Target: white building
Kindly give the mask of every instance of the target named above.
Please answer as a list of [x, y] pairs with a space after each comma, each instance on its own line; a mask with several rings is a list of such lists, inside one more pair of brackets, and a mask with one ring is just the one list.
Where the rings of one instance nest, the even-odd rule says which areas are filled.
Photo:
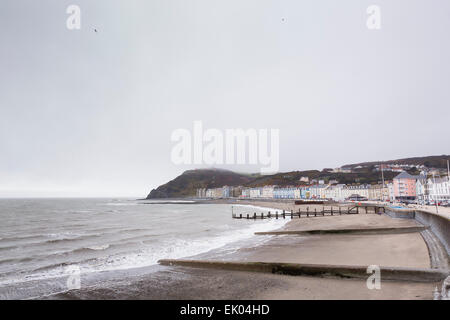
[[343, 189], [343, 195], [345, 199], [353, 195], [358, 195], [362, 197], [369, 198], [369, 187], [366, 185], [360, 185], [356, 186], [347, 186], [344, 188]]
[[337, 185], [331, 185], [324, 189], [324, 194], [325, 192], [324, 198], [329, 199], [335, 200], [336, 201], [340, 201], [345, 200], [344, 193], [344, 189], [345, 185], [343, 184], [339, 184]]
[[223, 186], [222, 189], [222, 197], [224, 198], [228, 198], [232, 196], [232, 192], [233, 188], [229, 186]]
[[250, 198], [260, 198], [262, 193], [261, 190], [262, 192], [261, 188], [251, 188], [250, 191]]
[[197, 198], [206, 198], [206, 188], [200, 188], [198, 189], [197, 190]]
[[429, 194], [428, 183], [426, 179], [418, 179], [416, 182], [416, 198], [419, 203], [423, 203], [424, 202], [429, 201]]
[[430, 201], [450, 201], [450, 184], [449, 179], [448, 177], [444, 177], [442, 178], [431, 178], [427, 180], [429, 196], [428, 194], [428, 196]]
[[250, 189], [248, 188], [243, 188], [241, 193], [241, 197], [246, 198], [250, 198]]
[[324, 199], [326, 195], [325, 193], [325, 189], [329, 186], [327, 185], [323, 185], [315, 185], [310, 187], [310, 197], [313, 199]]
[[375, 201], [383, 200], [387, 200], [389, 196], [389, 194], [388, 187], [384, 187], [380, 184], [378, 185], [373, 185], [369, 186], [368, 192], [369, 196], [368, 199], [371, 200], [377, 200]]
[[394, 188], [393, 183], [390, 183], [387, 185], [388, 189], [389, 201], [394, 201], [395, 199]]
[[262, 192], [261, 196], [264, 198], [273, 198], [273, 194], [274, 186], [265, 186], [262, 188]]
[[221, 188], [214, 188], [210, 189], [207, 189], [206, 192], [206, 198], [222, 198], [223, 196], [223, 189]]
[[450, 201], [450, 183], [448, 177], [441, 177], [443, 178], [438, 178], [418, 179], [416, 182], [416, 191], [417, 199], [420, 203], [432, 201], [445, 202]]

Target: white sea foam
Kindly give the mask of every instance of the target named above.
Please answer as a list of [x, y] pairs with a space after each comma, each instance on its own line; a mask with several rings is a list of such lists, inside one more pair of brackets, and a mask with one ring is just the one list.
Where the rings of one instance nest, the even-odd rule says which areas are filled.
[[[136, 218], [141, 217], [140, 212], [142, 212], [143, 221], [155, 221], [155, 226], [145, 225], [146, 229], [151, 227], [148, 237], [153, 241], [142, 242], [138, 248], [130, 248], [130, 252], [124, 252], [123, 247], [119, 248], [104, 244], [88, 243], [84, 247], [92, 250], [91, 254], [72, 248], [78, 253], [70, 256], [70, 260], [63, 264], [41, 269], [32, 273], [26, 272], [18, 272], [12, 277], [6, 277], [0, 280], [0, 285], [35, 280], [68, 277], [66, 270], [70, 261], [77, 261], [82, 273], [129, 269], [154, 265], [161, 259], [167, 259], [186, 258], [214, 250], [220, 252], [225, 249], [228, 253], [250, 243], [253, 245], [259, 241], [265, 241], [266, 237], [254, 237], [254, 233], [272, 230], [282, 227], [288, 220], [283, 219], [247, 220], [235, 220], [225, 212], [231, 212], [231, 206], [205, 204], [193, 207], [190, 207], [187, 212], [185, 207], [175, 207], [169, 206], [162, 209], [151, 209], [146, 206], [140, 206], [124, 214]], [[144, 224], [133, 222], [124, 216], [124, 220], [117, 220], [122, 222], [124, 230], [131, 230]], [[46, 236], [52, 238], [73, 237], [75, 232], [66, 231], [62, 232], [47, 233]], [[249, 205], [234, 205], [236, 206], [262, 210], [278, 210]], [[162, 227], [162, 223], [173, 229], [166, 229]], [[221, 219], [212, 218], [212, 215], [217, 215]], [[116, 237], [115, 242], [124, 240]], [[155, 236], [149, 235], [157, 230]], [[105, 218], [100, 219], [113, 219], [117, 218]], [[105, 235], [99, 232], [99, 236]], [[138, 212], [134, 210], [142, 210]], [[95, 256], [91, 256], [95, 252]]]
[[85, 248], [92, 250], [96, 250], [96, 251], [100, 250], [104, 250], [110, 247], [110, 245], [108, 244], [105, 245], [91, 246]]
[[[281, 219], [277, 220], [271, 219], [253, 222], [252, 220], [246, 227], [223, 232], [221, 234], [208, 238], [203, 237], [191, 240], [177, 239], [168, 239], [161, 245], [142, 250], [141, 252], [117, 257], [112, 257], [102, 265], [88, 267], [85, 271], [88, 272], [125, 269], [148, 266], [157, 264], [158, 260], [165, 259], [175, 259], [184, 258], [200, 254], [232, 244], [237, 249], [246, 244], [245, 240], [253, 237], [255, 232], [263, 232], [281, 228], [288, 220]], [[267, 240], [263, 237], [258, 238], [262, 241]]]
[[238, 204], [236, 205], [231, 205], [234, 207], [245, 207], [252, 208], [265, 211], [272, 211], [270, 212], [282, 211], [282, 209], [278, 209], [274, 208], [264, 207], [252, 205], [242, 204]]
[[154, 204], [165, 203], [182, 204], [187, 203], [185, 204], [192, 203], [196, 203], [196, 201], [192, 200], [150, 200], [152, 201], [144, 202], [142, 203], [147, 204]]

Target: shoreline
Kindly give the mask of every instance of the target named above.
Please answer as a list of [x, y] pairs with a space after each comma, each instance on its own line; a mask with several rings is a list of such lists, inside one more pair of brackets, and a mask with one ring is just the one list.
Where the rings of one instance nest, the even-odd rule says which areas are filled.
[[[267, 237], [257, 246], [243, 246], [228, 255], [209, 255], [214, 249], [199, 255], [183, 258], [188, 264], [184, 266], [161, 266], [161, 271], [127, 279], [126, 284], [119, 282], [112, 287], [73, 291], [48, 297], [50, 299], [176, 299], [433, 299], [433, 289], [440, 286], [439, 280], [424, 283], [393, 278], [382, 280], [382, 290], [368, 290], [365, 279], [344, 279], [337, 277], [301, 275], [296, 276], [254, 272], [237, 267], [233, 270], [227, 270], [222, 267], [212, 268], [204, 268], [200, 266], [189, 266], [189, 262], [201, 257], [210, 261], [212, 265], [226, 262], [243, 263], [286, 263], [355, 266], [379, 265], [385, 268], [405, 268], [415, 270], [430, 270], [429, 251], [415, 220], [395, 219], [385, 214], [361, 214], [353, 215], [314, 217], [288, 220], [281, 228], [273, 230], [298, 231], [300, 235], [253, 235], [252, 239]], [[380, 228], [411, 229], [411, 232], [398, 234], [330, 234], [310, 235], [306, 233], [311, 229], [330, 230]], [[295, 205], [284, 201], [220, 201], [206, 201], [206, 203], [222, 203], [282, 210], [296, 210]]]

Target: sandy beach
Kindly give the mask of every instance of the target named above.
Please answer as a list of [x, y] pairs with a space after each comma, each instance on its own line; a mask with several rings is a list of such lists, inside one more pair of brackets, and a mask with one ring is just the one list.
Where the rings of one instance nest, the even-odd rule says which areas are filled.
[[[395, 230], [390, 234], [377, 234], [359, 235], [353, 234], [295, 235], [286, 235], [274, 236], [268, 241], [258, 247], [241, 249], [234, 255], [224, 260], [230, 261], [261, 262], [282, 262], [286, 263], [361, 266], [373, 265], [406, 268], [430, 269], [430, 254], [423, 237], [419, 232], [403, 233], [396, 234]], [[365, 281], [323, 278], [278, 276], [284, 280], [284, 286], [277, 285], [269, 290], [261, 291], [255, 295], [259, 298], [283, 299], [431, 299], [433, 290], [440, 283], [428, 283], [383, 281], [382, 290], [368, 290]], [[346, 215], [303, 218], [293, 218], [280, 231], [337, 230], [383, 228], [413, 228], [421, 225], [414, 220], [400, 219], [394, 219], [384, 214], [358, 214], [354, 215]], [[301, 206], [289, 203], [253, 201], [247, 203], [252, 205], [296, 212]], [[252, 278], [263, 278], [267, 277], [271, 279], [272, 275], [252, 274]], [[310, 210], [321, 209], [323, 205], [308, 205]]]
[[[303, 275], [297, 276], [223, 269], [212, 267], [160, 266], [160, 271], [146, 274], [145, 272], [138, 277], [126, 276], [112, 286], [81, 289], [51, 296], [50, 299], [114, 299], [118, 297], [122, 299], [433, 299], [433, 290], [441, 285], [441, 281], [406, 281], [384, 280], [381, 273], [381, 290], [369, 290], [366, 284], [366, 279], [344, 278], [329, 276], [320, 277]], [[338, 230], [384, 228], [388, 227], [394, 230], [386, 234], [338, 234], [298, 235], [294, 234], [272, 236], [254, 235], [266, 239], [262, 244], [252, 247], [244, 247], [229, 255], [210, 257], [206, 254], [186, 259], [205, 259], [209, 261], [252, 262], [267, 262], [340, 266], [361, 266], [376, 265], [382, 267], [405, 268], [409, 270], [430, 270], [429, 250], [420, 232], [396, 232], [395, 229], [415, 228], [421, 225], [414, 220], [392, 218], [385, 214], [372, 214], [339, 215], [292, 219], [279, 231]], [[239, 203], [283, 210], [298, 210], [298, 206], [289, 203], [258, 201], [239, 201]]]
[[382, 283], [381, 290], [367, 290], [366, 281], [311, 277], [285, 276], [273, 274], [181, 267], [167, 267], [162, 271], [142, 276], [117, 280], [114, 286], [85, 288], [47, 297], [47, 299], [116, 299], [120, 296], [120, 299], [190, 299], [194, 300], [215, 299], [235, 300], [246, 299], [336, 299], [340, 300], [349, 299], [420, 299], [432, 299], [432, 292], [437, 283], [414, 283], [386, 281]]

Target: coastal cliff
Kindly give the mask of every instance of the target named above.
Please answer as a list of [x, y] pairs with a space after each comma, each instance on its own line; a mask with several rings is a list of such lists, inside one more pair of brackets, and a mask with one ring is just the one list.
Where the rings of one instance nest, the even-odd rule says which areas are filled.
[[216, 169], [199, 169], [195, 170], [189, 170], [184, 172], [179, 176], [165, 184], [164, 184], [153, 190], [148, 194], [147, 199], [164, 198], [179, 198], [195, 196], [197, 188], [210, 188], [221, 187], [225, 185], [232, 186], [245, 185], [254, 179], [254, 178], [249, 175], [241, 174], [226, 170]]

